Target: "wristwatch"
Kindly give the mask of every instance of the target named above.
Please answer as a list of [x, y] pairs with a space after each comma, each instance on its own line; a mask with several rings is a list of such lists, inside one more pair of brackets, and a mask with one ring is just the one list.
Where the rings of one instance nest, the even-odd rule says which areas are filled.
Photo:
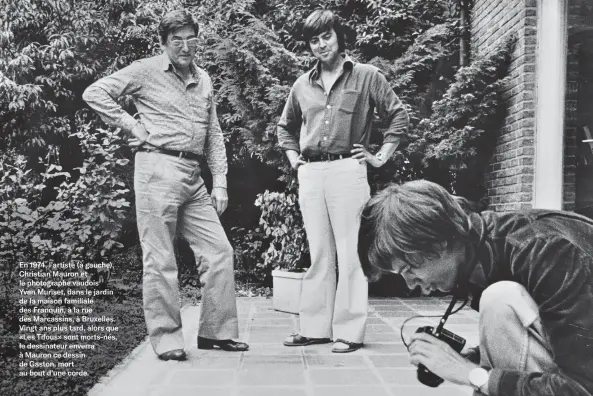
[[469, 374], [469, 381], [474, 390], [483, 394], [487, 394], [488, 383], [490, 372], [483, 368], [478, 367], [471, 370]]

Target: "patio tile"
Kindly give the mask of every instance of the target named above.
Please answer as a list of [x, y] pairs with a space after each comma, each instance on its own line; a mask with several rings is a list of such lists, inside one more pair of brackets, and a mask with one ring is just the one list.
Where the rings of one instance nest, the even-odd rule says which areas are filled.
[[390, 367], [401, 368], [408, 368], [412, 366], [409, 360], [409, 354], [405, 353], [406, 354], [382, 355], [371, 355], [368, 357], [374, 366], [380, 368]]
[[244, 368], [240, 371], [238, 384], [241, 386], [248, 385], [281, 385], [285, 386], [292, 385], [305, 385], [304, 367], [300, 366], [289, 367], [283, 366], [279, 367], [269, 366], [263, 367]]
[[387, 318], [396, 317], [401, 317], [405, 318], [413, 316], [418, 314], [418, 313], [412, 310], [399, 310], [397, 311], [388, 311], [380, 312], [380, 316], [383, 317]]
[[383, 324], [367, 324], [366, 329], [366, 334], [377, 333], [394, 333], [395, 329], [391, 326], [385, 323], [381, 323]]
[[185, 369], [173, 372], [169, 379], [168, 383], [175, 386], [219, 386], [222, 384], [228, 384], [232, 383], [236, 374], [236, 370], [189, 370]]
[[419, 386], [405, 386], [395, 387], [391, 388], [393, 395], [402, 396], [469, 396], [473, 394], [473, 390], [470, 388], [465, 389], [460, 387], [446, 386], [444, 384], [436, 388], [431, 388], [420, 384]]
[[295, 331], [291, 330], [286, 330], [288, 331], [273, 333], [257, 333], [249, 335], [249, 343], [277, 343], [281, 345], [284, 339]]
[[398, 354], [407, 353], [407, 349], [403, 343], [365, 343], [364, 348], [360, 350], [366, 354]]
[[382, 305], [395, 304], [399, 305], [403, 304], [402, 299], [400, 298], [395, 297], [391, 297], [389, 298], [370, 298], [369, 301], [369, 305], [373, 306], [378, 305]]
[[309, 371], [309, 376], [314, 385], [374, 385], [379, 383], [379, 378], [369, 369], [326, 369], [328, 368], [321, 369], [311, 368]]
[[381, 312], [400, 311], [413, 311], [413, 309], [407, 306], [403, 305], [398, 305], [393, 304], [389, 305], [376, 305], [372, 307], [374, 312], [383, 313]]
[[282, 366], [286, 366], [303, 365], [303, 358], [299, 355], [245, 355], [243, 359], [243, 364], [242, 368], [251, 368], [260, 366], [271, 365], [278, 367]]
[[273, 343], [264, 343], [250, 342], [250, 347], [249, 352], [244, 353], [263, 355], [300, 355], [301, 353], [300, 347], [287, 347], [282, 344], [281, 340], [277, 340]]
[[237, 396], [306, 396], [308, 395], [307, 391], [305, 387], [239, 387]]
[[391, 333], [367, 333], [365, 336], [365, 342], [399, 342], [400, 340], [400, 336], [399, 334], [394, 332], [389, 332]]
[[314, 387], [313, 391], [315, 396], [359, 396], [363, 395], [376, 396], [390, 396], [387, 390], [380, 386], [354, 386], [318, 386]]
[[422, 385], [417, 379], [417, 370], [413, 365], [408, 368], [386, 368], [378, 369], [379, 374], [383, 380], [387, 383], [401, 385]]
[[[427, 396], [470, 396], [472, 391], [470, 387], [459, 387], [444, 384], [434, 390], [419, 383], [416, 378], [416, 368], [409, 364], [407, 349], [400, 341], [400, 326], [408, 318], [420, 312], [444, 312], [448, 303], [447, 299], [424, 298], [416, 299], [371, 299], [364, 348], [349, 354], [335, 354], [331, 352], [332, 343], [302, 347], [287, 347], [282, 344], [284, 338], [298, 329], [299, 316], [273, 311], [271, 298], [238, 298], [240, 340], [250, 343], [250, 350], [242, 353], [231, 353], [220, 350], [197, 350], [196, 345], [197, 326], [199, 318], [199, 306], [185, 306], [182, 311], [188, 360], [184, 362], [162, 362], [157, 360], [147, 339], [130, 354], [129, 358], [106, 376], [89, 392], [89, 396], [193, 396], [197, 395], [220, 396], [394, 396], [414, 395]], [[463, 310], [450, 319], [446, 327], [467, 340], [468, 345], [477, 345], [477, 313], [470, 310]], [[416, 318], [405, 326], [404, 333], [407, 338], [420, 326], [438, 324], [438, 318]]]
[[356, 367], [369, 367], [363, 356], [349, 355], [345, 355], [333, 354], [331, 355], [309, 355], [305, 356], [305, 360], [310, 368], [321, 367], [329, 368]]
[[151, 391], [147, 396], [194, 396], [198, 395], [219, 396], [232, 396], [233, 392], [233, 388], [228, 386], [226, 387], [176, 387], [158, 388]]
[[188, 359], [187, 364], [183, 364], [183, 368], [194, 369], [238, 369], [240, 361], [240, 354], [236, 354], [236, 356], [215, 356], [205, 355], [197, 357], [191, 356]]
[[118, 396], [147, 396], [147, 390], [140, 387], [129, 384], [125, 385], [127, 386], [115, 385], [115, 384], [110, 386], [102, 388], [97, 388], [96, 392], [100, 392], [101, 395]]
[[379, 317], [368, 317], [366, 323], [368, 324], [366, 325], [373, 324], [385, 324], [385, 322]]
[[255, 325], [251, 324], [249, 327], [249, 331], [251, 335], [256, 334], [270, 334], [268, 333], [277, 334], [289, 332], [294, 330], [294, 326], [292, 324], [288, 325], [273, 325], [275, 326], [268, 325], [264, 326], [260, 325]]

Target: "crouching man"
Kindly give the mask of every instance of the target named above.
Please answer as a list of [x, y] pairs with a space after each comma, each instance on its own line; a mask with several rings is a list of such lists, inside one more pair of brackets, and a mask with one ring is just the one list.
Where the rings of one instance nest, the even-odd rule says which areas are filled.
[[569, 212], [542, 210], [529, 210], [513, 213], [466, 213], [445, 189], [429, 181], [414, 181], [399, 185], [392, 185], [380, 192], [367, 203], [362, 212], [358, 249], [364, 273], [369, 279], [375, 279], [383, 272], [401, 273], [410, 288], [420, 287], [423, 292], [484, 289], [479, 304], [479, 348], [461, 356], [443, 342], [426, 333], [414, 334], [409, 349], [411, 362], [415, 365], [422, 364], [435, 374], [453, 383], [472, 386], [479, 395], [593, 395], [593, 221]]

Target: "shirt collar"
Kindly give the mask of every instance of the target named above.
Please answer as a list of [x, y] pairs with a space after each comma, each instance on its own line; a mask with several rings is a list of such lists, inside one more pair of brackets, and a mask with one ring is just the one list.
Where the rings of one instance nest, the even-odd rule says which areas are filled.
[[[321, 64], [319, 60], [317, 60], [309, 73], [309, 81], [312, 82], [318, 79], [320, 75], [321, 71]], [[353, 67], [355, 63], [348, 55], [344, 53], [340, 55], [343, 57], [344, 61], [343, 66], [343, 70], [352, 70]]]
[[[490, 232], [486, 219], [479, 213], [471, 213], [469, 217], [470, 225], [469, 239], [471, 248], [469, 249], [471, 256], [475, 256], [477, 260], [477, 265], [473, 268], [464, 268], [461, 272], [469, 283], [485, 287], [485, 270], [484, 266], [490, 267], [493, 258], [488, 236]], [[469, 266], [467, 259], [465, 265]]]
[[[161, 56], [162, 66], [162, 70], [164, 71], [175, 70], [174, 66], [171, 62], [166, 52], [163, 52]], [[190, 65], [190, 70], [193, 76], [196, 77], [197, 75], [197, 70], [195, 65], [193, 61]]]

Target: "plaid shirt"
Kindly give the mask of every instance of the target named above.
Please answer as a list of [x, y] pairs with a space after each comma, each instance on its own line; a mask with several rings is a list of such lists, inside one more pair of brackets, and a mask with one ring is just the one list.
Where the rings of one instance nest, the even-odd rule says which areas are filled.
[[[204, 155], [213, 176], [213, 187], [226, 187], [227, 160], [223, 136], [217, 117], [212, 84], [208, 75], [203, 69], [191, 64], [192, 76], [186, 83], [176, 72], [167, 55], [164, 54], [136, 61], [127, 67], [99, 80], [87, 88], [82, 98], [95, 110], [106, 123], [130, 132], [137, 123], [141, 122], [149, 134], [147, 143], [156, 147]], [[115, 100], [123, 95], [130, 95], [138, 111], [138, 120], [123, 110]]]

